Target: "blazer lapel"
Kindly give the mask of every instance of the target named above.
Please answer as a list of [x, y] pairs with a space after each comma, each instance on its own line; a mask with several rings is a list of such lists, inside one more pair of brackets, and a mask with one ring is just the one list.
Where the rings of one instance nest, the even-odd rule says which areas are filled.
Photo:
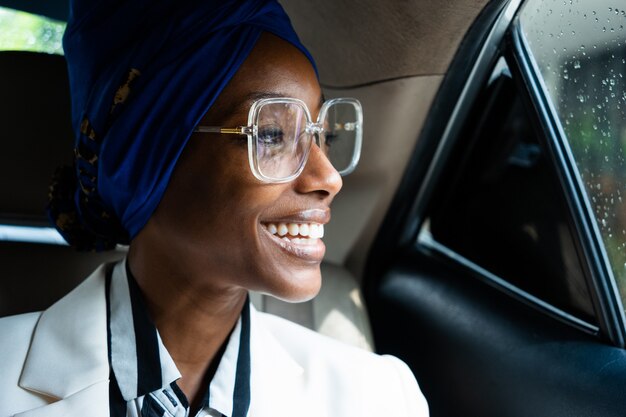
[[[83, 415], [98, 415], [95, 409], [109, 409], [103, 403], [92, 400], [102, 398], [107, 401], [109, 371], [107, 341], [107, 318], [105, 292], [105, 269], [108, 265], [103, 265], [71, 292], [48, 309], [43, 312], [37, 324], [19, 383], [19, 387], [62, 400], [39, 409], [37, 416], [52, 416], [61, 415], [72, 407], [80, 405], [91, 398], [94, 409]], [[26, 417], [32, 415], [27, 412], [18, 415]]]
[[108, 381], [101, 381], [78, 392], [64, 399], [48, 405], [14, 415], [14, 417], [57, 417], [78, 416], [101, 417], [109, 417], [108, 402]]
[[249, 415], [257, 417], [293, 417], [293, 410], [304, 411], [299, 416], [306, 416], [306, 400], [304, 384], [304, 368], [300, 365], [263, 324], [263, 317], [251, 305], [251, 387], [252, 395]]

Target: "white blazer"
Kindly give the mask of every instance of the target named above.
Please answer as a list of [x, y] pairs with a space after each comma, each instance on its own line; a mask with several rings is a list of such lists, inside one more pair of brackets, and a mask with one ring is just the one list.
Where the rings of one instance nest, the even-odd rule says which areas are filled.
[[[252, 310], [250, 343], [252, 360], [250, 417], [381, 417], [428, 416], [428, 407], [409, 368], [401, 361], [391, 356], [380, 356], [340, 343], [280, 318]], [[14, 416], [25, 417], [109, 417], [108, 400], [109, 367], [108, 358], [104, 268], [101, 266], [79, 286], [44, 312], [19, 315], [0, 319], [0, 417]]]

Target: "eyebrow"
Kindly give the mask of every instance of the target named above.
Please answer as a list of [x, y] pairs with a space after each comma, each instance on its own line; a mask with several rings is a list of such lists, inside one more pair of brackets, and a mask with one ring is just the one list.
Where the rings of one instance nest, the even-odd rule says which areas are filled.
[[[271, 91], [254, 91], [244, 96], [243, 100], [231, 106], [229, 110], [232, 112], [239, 111], [243, 112], [247, 111], [251, 103], [258, 100], [269, 98], [274, 98], [278, 97], [283, 98], [289, 97], [285, 95], [277, 92]], [[321, 107], [325, 101], [325, 97], [322, 93], [320, 96], [319, 106]]]

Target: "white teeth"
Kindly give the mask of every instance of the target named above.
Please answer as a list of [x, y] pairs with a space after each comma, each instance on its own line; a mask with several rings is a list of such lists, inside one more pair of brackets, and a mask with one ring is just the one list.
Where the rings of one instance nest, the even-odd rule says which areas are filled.
[[289, 223], [288, 226], [288, 231], [291, 236], [298, 236], [299, 232], [299, 228], [298, 224], [293, 223]]
[[[292, 237], [291, 241], [297, 243], [309, 243], [314, 239], [322, 238], [324, 235], [324, 225], [313, 223], [304, 223], [300, 224], [296, 223], [277, 223], [279, 224], [269, 223], [266, 227], [271, 234], [283, 237], [283, 240], [290, 240], [287, 236]], [[294, 238], [297, 236], [300, 236], [304, 238]]]

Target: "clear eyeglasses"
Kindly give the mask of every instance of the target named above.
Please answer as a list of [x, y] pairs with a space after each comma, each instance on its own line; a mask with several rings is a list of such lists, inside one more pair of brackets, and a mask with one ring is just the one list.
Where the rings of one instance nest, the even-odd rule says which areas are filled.
[[198, 126], [194, 132], [248, 135], [248, 154], [251, 171], [257, 179], [270, 183], [282, 183], [294, 180], [303, 170], [309, 155], [313, 141], [320, 147], [335, 169], [342, 175], [347, 175], [355, 169], [360, 157], [362, 138], [362, 107], [358, 100], [350, 98], [337, 98], [326, 101], [321, 108], [317, 121], [313, 123], [308, 108], [303, 101], [293, 98], [267, 98], [253, 102], [248, 117], [248, 126], [230, 128], [211, 126]]

